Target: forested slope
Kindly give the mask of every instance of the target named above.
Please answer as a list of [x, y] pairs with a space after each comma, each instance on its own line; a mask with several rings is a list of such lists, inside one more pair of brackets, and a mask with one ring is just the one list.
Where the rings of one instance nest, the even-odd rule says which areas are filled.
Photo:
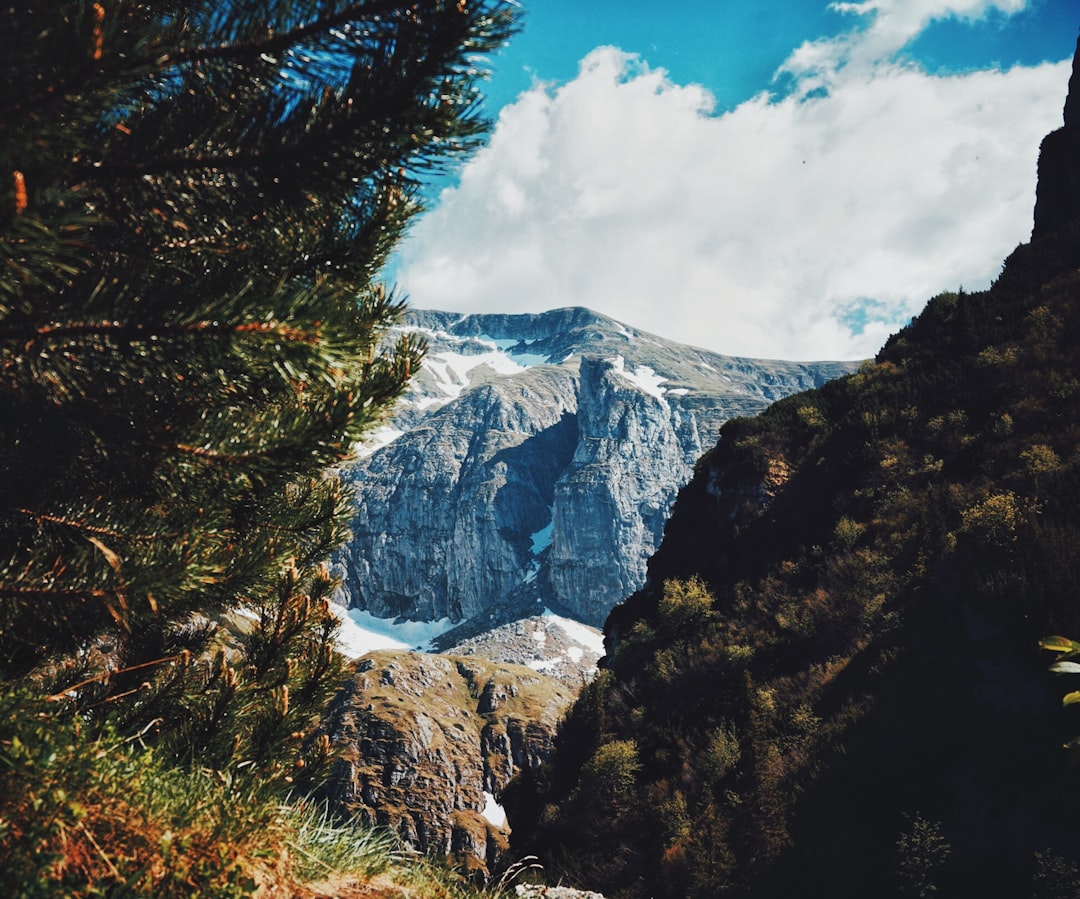
[[[555, 762], [509, 798], [516, 850], [538, 852], [548, 865], [613, 896], [797, 895], [838, 897], [907, 895], [1065, 896], [1078, 894], [1076, 797], [1080, 783], [1062, 744], [1080, 729], [1059, 698], [1069, 685], [1046, 672], [1053, 656], [1037, 648], [1044, 635], [1080, 631], [1080, 210], [1054, 204], [1054, 222], [1036, 220], [1036, 240], [1015, 250], [988, 292], [941, 294], [857, 374], [778, 402], [759, 417], [729, 422], [679, 498], [645, 588], [616, 608], [607, 622], [608, 667], [580, 698], [559, 735]], [[1075, 117], [1044, 144], [1038, 197], [1065, 198], [1080, 166]], [[1074, 73], [1071, 105], [1080, 87]]]

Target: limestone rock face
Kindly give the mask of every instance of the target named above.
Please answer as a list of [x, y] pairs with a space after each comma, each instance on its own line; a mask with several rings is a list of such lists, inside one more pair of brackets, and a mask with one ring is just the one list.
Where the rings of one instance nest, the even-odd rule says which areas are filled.
[[328, 712], [321, 727], [342, 750], [324, 794], [334, 808], [369, 825], [393, 828], [408, 847], [432, 855], [453, 857], [474, 867], [493, 868], [507, 847], [508, 830], [496, 802], [506, 784], [519, 770], [536, 768], [549, 756], [557, 723], [574, 696], [573, 689], [532, 669], [478, 659], [384, 650], [364, 657]]
[[423, 620], [480, 621], [509, 604], [536, 612], [547, 606], [599, 627], [611, 607], [643, 584], [646, 561], [659, 544], [670, 507], [704, 447], [712, 445], [725, 419], [757, 413], [772, 401], [853, 370], [855, 363], [794, 363], [732, 358], [660, 339], [585, 309], [571, 308], [535, 315], [474, 315], [413, 311], [401, 326], [426, 338], [430, 352], [405, 401], [366, 455], [347, 472], [359, 496], [352, 541], [335, 561], [344, 585], [337, 601], [381, 616]]
[[[552, 545], [549, 560], [551, 589], [560, 602], [570, 605], [583, 621], [602, 624], [615, 598], [627, 596], [644, 581], [646, 562], [661, 539], [670, 504], [691, 473], [691, 461], [701, 449], [694, 415], [676, 415], [662, 394], [647, 392], [625, 377], [624, 363], [610, 359], [587, 358], [581, 362], [578, 401], [578, 440], [574, 456], [555, 484]], [[689, 418], [681, 440], [676, 428]]]

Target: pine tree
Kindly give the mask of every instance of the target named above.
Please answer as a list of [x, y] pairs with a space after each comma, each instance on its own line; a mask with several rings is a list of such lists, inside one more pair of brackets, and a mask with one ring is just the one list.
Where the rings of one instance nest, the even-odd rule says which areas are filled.
[[516, 10], [505, 0], [108, 0], [99, 2], [36, 0], [6, 9], [0, 56], [0, 698], [21, 695], [38, 716], [42, 694], [86, 722], [152, 738], [170, 759], [291, 779], [296, 767], [326, 750], [304, 742], [304, 725], [335, 683], [334, 620], [326, 604], [332, 585], [323, 561], [347, 533], [350, 495], [333, 472], [403, 390], [424, 348], [403, 338], [388, 346], [385, 332], [403, 306], [376, 278], [387, 256], [419, 208], [422, 175], [477, 145], [484, 132], [476, 87], [481, 61], [512, 34]]

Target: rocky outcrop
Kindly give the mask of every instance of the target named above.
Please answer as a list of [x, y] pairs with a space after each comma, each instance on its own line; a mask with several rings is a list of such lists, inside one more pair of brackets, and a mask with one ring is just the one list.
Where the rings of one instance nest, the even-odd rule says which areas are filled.
[[403, 616], [414, 620], [465, 619], [484, 609], [496, 597], [507, 596], [520, 585], [531, 560], [530, 535], [543, 530], [550, 520], [554, 482], [571, 458], [576, 444], [576, 380], [573, 372], [547, 367], [517, 377], [478, 384], [461, 400], [446, 405], [349, 472], [359, 494], [358, 513], [352, 525], [353, 539], [338, 559], [345, 586], [346, 606], [363, 608], [380, 617]]
[[385, 618], [483, 620], [498, 607], [557, 608], [593, 625], [601, 625], [610, 607], [643, 583], [646, 561], [658, 546], [670, 507], [703, 448], [714, 443], [720, 426], [728, 418], [756, 413], [776, 399], [852, 370], [854, 363], [792, 363], [732, 358], [663, 340], [581, 308], [531, 315], [458, 315], [442, 312], [412, 312], [403, 324], [429, 341], [428, 358], [385, 436], [397, 438], [368, 455], [347, 472], [360, 497], [350, 545], [335, 560], [343, 585], [338, 601]]
[[527, 899], [604, 899], [602, 894], [592, 891], [583, 891], [567, 887], [557, 886], [553, 887], [541, 885], [520, 884], [515, 887], [515, 896]]
[[468, 622], [435, 640], [441, 650], [448, 654], [474, 656], [495, 661], [525, 666], [561, 681], [576, 690], [589, 681], [596, 673], [599, 660], [604, 654], [603, 633], [597, 629], [567, 618], [549, 613], [539, 616], [510, 608], [505, 621], [487, 619]]
[[493, 868], [507, 847], [508, 830], [497, 803], [504, 787], [519, 770], [536, 768], [549, 756], [557, 723], [573, 696], [572, 689], [532, 669], [471, 658], [392, 651], [373, 653], [358, 662], [353, 675], [328, 712], [321, 728], [342, 751], [323, 794], [335, 809], [367, 825], [389, 827], [398, 834], [406, 846], [425, 853], [454, 858], [473, 868]]
[[1032, 240], [1039, 238], [1080, 217], [1080, 38], [1078, 38], [1063, 116], [1063, 127], [1047, 135], [1041, 143], [1038, 166], [1038, 178]]

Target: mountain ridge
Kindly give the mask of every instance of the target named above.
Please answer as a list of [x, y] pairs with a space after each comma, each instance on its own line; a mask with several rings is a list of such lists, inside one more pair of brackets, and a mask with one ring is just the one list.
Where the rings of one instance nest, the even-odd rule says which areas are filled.
[[591, 624], [600, 624], [612, 605], [643, 582], [646, 560], [659, 542], [670, 503], [724, 419], [760, 410], [776, 398], [854, 369], [855, 362], [797, 363], [729, 357], [662, 339], [580, 306], [534, 314], [488, 315], [416, 310], [406, 313], [398, 333], [415, 334], [428, 344], [426, 359], [407, 396], [369, 453], [345, 474], [357, 488], [359, 502], [350, 545], [336, 557], [336, 571], [344, 582], [337, 601], [387, 618], [473, 620], [474, 633], [494, 610], [510, 607], [531, 613], [552, 607]]

